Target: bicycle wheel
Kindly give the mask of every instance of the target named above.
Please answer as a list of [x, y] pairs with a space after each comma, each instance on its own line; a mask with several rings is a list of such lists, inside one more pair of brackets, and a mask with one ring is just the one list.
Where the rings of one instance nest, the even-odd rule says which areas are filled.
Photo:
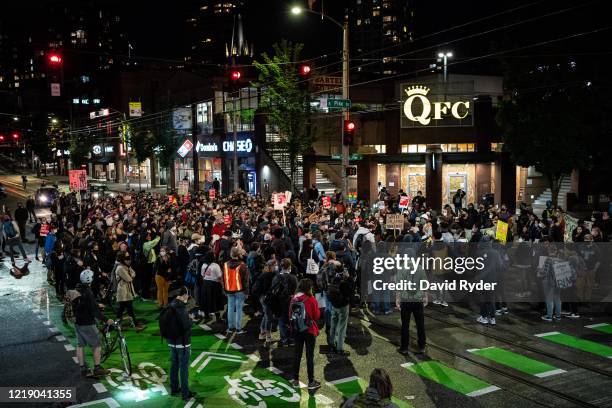
[[130, 355], [127, 346], [127, 344], [125, 339], [122, 335], [119, 340], [119, 346], [122, 359], [125, 371], [128, 376], [131, 376], [132, 372], [131, 361]]

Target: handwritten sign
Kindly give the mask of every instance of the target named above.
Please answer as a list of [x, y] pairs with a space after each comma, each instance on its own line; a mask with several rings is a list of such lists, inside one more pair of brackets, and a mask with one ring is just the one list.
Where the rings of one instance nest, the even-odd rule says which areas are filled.
[[71, 190], [77, 190], [75, 191], [83, 190], [87, 190], [87, 175], [86, 170], [69, 170], [69, 185]]

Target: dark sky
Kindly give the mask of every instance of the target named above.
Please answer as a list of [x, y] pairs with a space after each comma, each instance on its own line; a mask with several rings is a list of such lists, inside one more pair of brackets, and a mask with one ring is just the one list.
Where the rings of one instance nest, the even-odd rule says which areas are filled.
[[[453, 49], [456, 57], [455, 62], [489, 53], [557, 39], [561, 37], [611, 25], [604, 8], [605, 0], [526, 0], [488, 1], [476, 0], [454, 1], [411, 0], [415, 6], [415, 41], [403, 50], [405, 58], [433, 58], [439, 48]], [[329, 23], [322, 23], [316, 16], [306, 15], [296, 19], [289, 15], [291, 0], [246, 0], [245, 19], [247, 40], [255, 42], [256, 53], [268, 50], [273, 42], [283, 38], [305, 43], [305, 56], [311, 57], [338, 52], [342, 46], [339, 28]], [[185, 38], [184, 21], [187, 10], [197, 8], [197, 0], [166, 1], [124, 0], [105, 0], [98, 3], [104, 5], [115, 4], [122, 12], [129, 36], [135, 47], [135, 54], [158, 58], [181, 59], [189, 39]], [[601, 57], [599, 53], [609, 51], [612, 47], [609, 43], [610, 30], [602, 33], [549, 43], [513, 53], [513, 58], [526, 58], [531, 55], [585, 53], [596, 53], [592, 59], [608, 58], [609, 53]], [[34, 21], [32, 14], [41, 4], [58, 2], [58, 0], [37, 0], [3, 3], [0, 18], [7, 18], [17, 24]], [[325, 0], [326, 11], [338, 19], [342, 19], [342, 11], [348, 0]], [[517, 7], [521, 9], [443, 33], [438, 32]], [[470, 69], [495, 69], [491, 59], [472, 61]], [[547, 17], [542, 17], [568, 8], [572, 9]], [[498, 29], [509, 24], [518, 24], [512, 28]], [[475, 35], [489, 30], [493, 32], [480, 36]], [[468, 69], [466, 65], [455, 69]], [[467, 36], [475, 36], [468, 39], [461, 39]]]

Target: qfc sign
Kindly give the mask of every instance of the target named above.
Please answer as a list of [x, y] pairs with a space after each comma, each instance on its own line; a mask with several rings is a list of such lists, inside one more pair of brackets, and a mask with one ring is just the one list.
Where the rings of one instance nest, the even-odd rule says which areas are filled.
[[454, 84], [434, 83], [430, 87], [422, 85], [402, 86], [402, 96], [406, 99], [402, 99], [401, 112], [401, 128], [424, 127], [430, 127], [473, 126], [472, 112], [473, 106], [471, 101], [473, 93], [473, 82], [466, 83]]

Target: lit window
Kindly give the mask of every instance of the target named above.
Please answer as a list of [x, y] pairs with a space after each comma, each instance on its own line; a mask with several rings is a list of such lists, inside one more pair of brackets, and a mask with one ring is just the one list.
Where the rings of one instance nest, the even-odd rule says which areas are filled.
[[359, 26], [362, 24], [362, 20], [361, 19], [357, 19], [356, 21], [356, 25]]
[[368, 18], [364, 20], [364, 24], [370, 24], [370, 19]]
[[401, 148], [402, 153], [425, 153], [427, 145], [425, 144], [410, 144], [408, 145], [402, 145]]
[[88, 83], [90, 80], [89, 76], [84, 75], [80, 77], [81, 82], [84, 83]]
[[15, 88], [18, 88], [20, 86], [19, 82], [15, 82], [14, 85]]
[[100, 104], [101, 102], [102, 101], [98, 98], [94, 98], [93, 100], [93, 104]]
[[364, 145], [364, 147], [369, 148], [373, 148], [378, 154], [382, 154], [386, 153], [386, 145]]
[[380, 10], [374, 10], [373, 9], [372, 16], [377, 17], [375, 16], [380, 16]]
[[89, 104], [89, 99], [81, 99], [81, 103], [86, 105]]
[[80, 103], [80, 99], [78, 98], [73, 98], [73, 104], [78, 104]]
[[503, 147], [503, 143], [491, 143], [491, 151], [500, 152], [502, 151]]

